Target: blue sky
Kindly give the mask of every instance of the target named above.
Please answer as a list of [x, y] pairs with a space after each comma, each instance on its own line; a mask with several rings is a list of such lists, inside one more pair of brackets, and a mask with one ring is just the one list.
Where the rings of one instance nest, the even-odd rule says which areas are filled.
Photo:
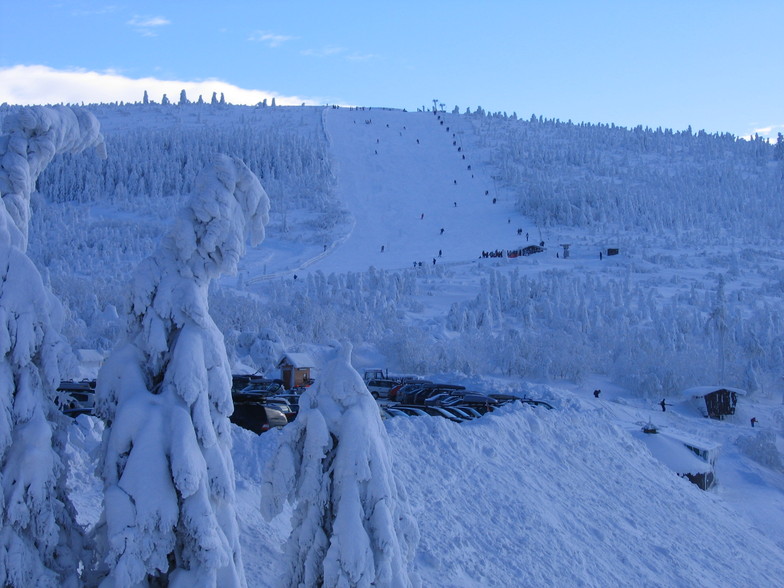
[[274, 95], [279, 104], [334, 103], [415, 109], [438, 99], [450, 109], [481, 106], [487, 110], [568, 120], [672, 128], [729, 132], [743, 137], [754, 132], [773, 137], [784, 128], [784, 55], [777, 40], [784, 17], [783, 0], [606, 0], [394, 1], [316, 0], [150, 2], [11, 0], [0, 2], [0, 102], [27, 103], [140, 100], [144, 88], [156, 102], [165, 90], [174, 101], [184, 87], [190, 99], [222, 90], [231, 103], [253, 103]]

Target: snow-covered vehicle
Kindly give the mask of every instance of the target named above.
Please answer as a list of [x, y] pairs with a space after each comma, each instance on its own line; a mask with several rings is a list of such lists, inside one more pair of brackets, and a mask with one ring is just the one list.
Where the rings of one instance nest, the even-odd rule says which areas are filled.
[[388, 379], [388, 375], [384, 373], [382, 369], [377, 368], [365, 369], [363, 375], [363, 380], [367, 383], [372, 380], [379, 379]]
[[479, 393], [468, 391], [454, 391], [457, 393], [441, 393], [424, 399], [421, 403], [427, 406], [454, 407], [462, 408], [467, 407], [472, 408], [482, 414], [496, 407], [499, 403], [494, 399]]
[[241, 376], [233, 376], [233, 391], [252, 391], [270, 394], [278, 393], [284, 389], [282, 380], [271, 380], [262, 378], [250, 377], [246, 378]]
[[458, 385], [440, 384], [429, 382], [413, 382], [397, 390], [396, 401], [406, 404], [424, 404], [425, 399], [441, 393], [448, 393], [452, 391], [464, 389], [464, 387]]
[[58, 404], [63, 412], [69, 416], [74, 417], [84, 414], [92, 414], [94, 406], [95, 380], [85, 380], [81, 381], [62, 381], [56, 390], [59, 393]]
[[283, 412], [274, 407], [255, 402], [235, 404], [235, 409], [230, 418], [231, 422], [241, 427], [258, 434], [265, 432], [272, 428], [279, 428], [284, 426], [289, 422]]
[[415, 380], [407, 379], [400, 382], [389, 391], [389, 400], [399, 400], [398, 396], [405, 394], [413, 390], [421, 389], [426, 386], [434, 384], [433, 382], [426, 380]]
[[278, 396], [265, 398], [263, 403], [272, 408], [279, 410], [283, 413], [289, 423], [296, 418], [298, 411], [298, 404], [293, 405], [285, 398]]
[[506, 394], [494, 394], [487, 394], [492, 398], [498, 401], [500, 405], [514, 402], [518, 402], [532, 406], [545, 408], [549, 410], [553, 409], [553, 406], [546, 402], [512, 395]]
[[372, 396], [377, 399], [382, 398], [388, 398], [391, 389], [398, 386], [399, 382], [397, 380], [385, 379], [375, 379], [368, 381], [366, 385]]
[[423, 407], [412, 406], [408, 405], [395, 405], [394, 407], [390, 407], [393, 411], [397, 411], [407, 416], [429, 416], [428, 412], [425, 411]]

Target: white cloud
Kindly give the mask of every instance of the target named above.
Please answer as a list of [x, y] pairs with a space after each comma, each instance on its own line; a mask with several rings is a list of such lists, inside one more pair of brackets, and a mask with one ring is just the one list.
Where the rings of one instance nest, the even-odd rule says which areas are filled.
[[756, 126], [747, 134], [740, 137], [749, 140], [754, 138], [755, 134], [761, 137], [771, 139], [776, 139], [779, 132], [784, 133], [784, 124], [779, 124], [777, 125], [770, 125], [762, 127], [760, 126]]
[[259, 42], [264, 43], [271, 48], [275, 48], [288, 41], [296, 40], [298, 37], [277, 34], [275, 33], [264, 31], [255, 31], [249, 36], [248, 41]]
[[213, 92], [223, 93], [227, 102], [234, 104], [254, 105], [266, 99], [269, 103], [274, 96], [277, 105], [324, 104], [323, 100], [316, 98], [305, 98], [297, 96], [285, 96], [271, 91], [241, 88], [218, 79], [194, 81], [163, 80], [151, 77], [135, 79], [112, 72], [99, 72], [83, 70], [58, 70], [39, 65], [19, 65], [0, 69], [0, 102], [23, 105], [64, 103], [68, 104], [121, 102], [141, 102], [145, 90], [151, 101], [159, 102], [165, 92], [173, 103], [177, 101], [181, 90], [185, 90], [189, 100], [196, 101], [201, 94], [208, 103]]
[[346, 48], [332, 46], [328, 46], [318, 50], [308, 49], [301, 51], [302, 56], [311, 56], [323, 58], [324, 57], [331, 57], [343, 54], [346, 52]]
[[120, 10], [120, 7], [113, 5], [107, 5], [107, 6], [91, 8], [87, 9], [80, 8], [73, 10], [72, 14], [75, 16], [92, 16], [116, 13]]
[[144, 36], [156, 36], [157, 34], [153, 29], [171, 24], [171, 21], [162, 16], [148, 17], [134, 16], [127, 24], [135, 29]]
[[348, 61], [366, 61], [375, 59], [379, 56], [375, 54], [363, 54], [356, 52], [349, 53], [347, 48], [334, 46], [327, 46], [320, 49], [308, 49], [300, 51], [300, 55], [320, 58], [341, 57]]
[[345, 57], [347, 60], [354, 61], [368, 61], [380, 57], [376, 54], [367, 54], [353, 53]]
[[143, 17], [135, 16], [127, 23], [134, 27], [153, 27], [164, 26], [172, 23], [169, 20], [163, 17]]

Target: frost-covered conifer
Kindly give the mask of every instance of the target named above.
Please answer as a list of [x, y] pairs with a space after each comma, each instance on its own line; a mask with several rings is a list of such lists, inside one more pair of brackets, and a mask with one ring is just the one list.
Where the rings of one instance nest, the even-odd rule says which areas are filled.
[[57, 153], [77, 153], [91, 146], [104, 147], [98, 122], [89, 112], [63, 107], [31, 107], [5, 118], [0, 143], [0, 302], [0, 518], [0, 584], [4, 586], [55, 586], [76, 584], [79, 561], [77, 527], [67, 500], [61, 457], [64, 453], [64, 418], [53, 405], [53, 397], [59, 381], [58, 354], [62, 348], [59, 332], [62, 321], [62, 308], [44, 285], [39, 272], [26, 254], [31, 195], [39, 175]]
[[780, 131], [777, 135], [777, 140], [775, 144], [774, 151], [774, 160], [784, 161], [784, 136]]
[[724, 274], [719, 274], [715, 305], [709, 318], [709, 326], [715, 331], [717, 339], [718, 367], [718, 378], [720, 383], [724, 383], [726, 358], [725, 353], [726, 336], [729, 330], [728, 326]]
[[288, 571], [281, 585], [302, 587], [335, 586], [367, 587], [372, 586], [399, 587], [418, 585], [418, 577], [412, 570], [411, 563], [419, 538], [418, 528], [406, 501], [403, 488], [396, 483], [389, 455], [389, 442], [375, 401], [367, 390], [362, 379], [350, 363], [351, 346], [346, 342], [327, 362], [316, 384], [302, 396], [298, 419], [284, 430], [282, 442], [265, 475], [262, 509], [266, 517], [271, 518], [280, 512], [286, 499], [296, 504], [292, 522], [292, 532], [285, 546]]
[[84, 110], [59, 106], [54, 108], [42, 107], [29, 107], [7, 116], [3, 122], [3, 134], [0, 138], [0, 191], [5, 209], [13, 222], [7, 227], [11, 233], [11, 244], [24, 252], [27, 248], [28, 227], [30, 219], [30, 197], [35, 190], [38, 177], [57, 153], [78, 153], [94, 145], [101, 156], [105, 156], [105, 148], [97, 119], [90, 113]]
[[248, 237], [255, 245], [263, 239], [269, 212], [269, 200], [255, 175], [239, 159], [218, 155], [200, 174], [191, 200], [152, 256], [141, 263], [133, 277], [128, 331], [125, 339], [108, 358], [98, 377], [97, 409], [108, 425], [104, 437], [102, 468], [105, 484], [105, 509], [99, 533], [104, 560], [104, 586], [136, 586], [159, 582], [173, 586], [209, 586], [232, 587], [245, 585], [234, 504], [234, 478], [231, 454], [231, 373], [223, 338], [208, 311], [208, 284], [223, 273], [234, 273]]

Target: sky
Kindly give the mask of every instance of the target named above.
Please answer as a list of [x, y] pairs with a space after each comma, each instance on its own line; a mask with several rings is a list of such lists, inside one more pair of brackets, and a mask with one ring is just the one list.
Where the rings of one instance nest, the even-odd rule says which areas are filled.
[[275, 97], [277, 104], [336, 104], [415, 109], [433, 105], [434, 98], [448, 109], [482, 106], [487, 111], [583, 122], [728, 132], [741, 137], [756, 133], [774, 138], [784, 130], [784, 59], [775, 39], [784, 17], [782, 0], [661, 0], [443, 1], [417, 2], [406, 0], [386, 3], [350, 0], [202, 1], [177, 2], [138, 0], [131, 2], [29, 0], [25, 2], [0, 1], [0, 101], [17, 104], [140, 101], [145, 90], [155, 102], [165, 93], [175, 102], [184, 88], [190, 100], [223, 92], [228, 102], [253, 104]]

